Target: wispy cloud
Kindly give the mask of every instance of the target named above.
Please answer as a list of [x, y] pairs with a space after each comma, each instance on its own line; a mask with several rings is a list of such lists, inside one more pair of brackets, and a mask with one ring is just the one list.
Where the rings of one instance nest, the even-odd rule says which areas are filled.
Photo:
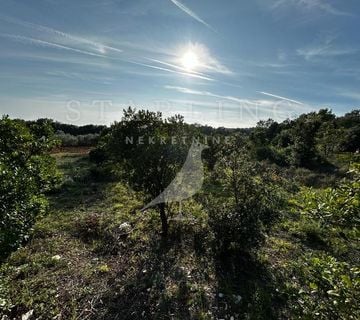
[[181, 65], [181, 60], [183, 55], [187, 52], [191, 52], [195, 54], [198, 58], [199, 62], [198, 63], [197, 69], [206, 72], [212, 73], [216, 73], [228, 75], [232, 75], [233, 73], [228, 67], [223, 64], [216, 58], [213, 55], [208, 48], [208, 47], [201, 43], [195, 42], [189, 42], [188, 44], [176, 50], [177, 54], [175, 61], [176, 64]]
[[356, 92], [354, 91], [344, 91], [339, 93], [340, 96], [354, 100], [356, 100], [360, 102], [360, 94], [357, 90]]
[[216, 94], [206, 91], [201, 91], [195, 90], [188, 88], [176, 86], [172, 86], [166, 85], [165, 88], [168, 89], [177, 91], [181, 93], [196, 95], [212, 97], [218, 98], [240, 103], [249, 102], [249, 100], [244, 99], [240, 99], [236, 97], [230, 96], [220, 95]]
[[106, 85], [110, 84], [115, 81], [115, 78], [103, 75], [98, 73], [94, 74], [90, 72], [75, 72], [59, 70], [55, 69], [55, 70], [46, 71], [45, 74], [56, 78], [66, 78], [72, 80], [77, 80], [96, 83], [101, 83]]
[[28, 28], [35, 30], [43, 34], [45, 33], [51, 36], [59, 38], [55, 40], [57, 40], [64, 45], [86, 45], [91, 49], [103, 54], [108, 50], [120, 53], [124, 51], [123, 50], [112, 46], [106, 45], [102, 43], [94, 41], [81, 37], [70, 34], [50, 27], [29, 22], [21, 20], [11, 17], [3, 15], [0, 15], [0, 19], [12, 23]]
[[263, 92], [258, 92], [264, 95], [268, 96], [282, 100], [283, 100], [295, 103], [300, 105], [304, 105], [305, 104], [301, 102], [296, 100], [292, 99], [277, 95], [271, 93], [265, 92], [261, 91]]
[[[230, 70], [211, 55], [206, 46], [198, 43], [190, 43], [186, 46], [187, 50], [192, 50], [198, 54], [200, 63], [197, 70], [186, 71], [180, 62], [182, 52], [175, 50], [176, 57], [171, 58], [175, 51], [168, 51], [166, 59], [151, 59], [144, 56], [144, 52], [133, 52], [130, 59], [126, 58], [130, 54], [124, 55], [124, 51], [115, 45], [108, 45], [102, 42], [88, 39], [88, 38], [72, 34], [47, 26], [17, 19], [13, 17], [0, 14], [0, 19], [7, 22], [21, 26], [29, 30], [34, 30], [33, 35], [0, 34], [0, 36], [5, 37], [16, 42], [67, 51], [100, 58], [107, 58], [107, 60], [99, 61], [99, 63], [107, 63], [108, 60], [117, 61], [176, 74], [185, 75], [194, 78], [210, 81], [214, 81], [214, 79], [204, 73], [212, 73], [233, 74]], [[178, 1], [172, 1], [183, 10], [206, 25], [210, 27], [207, 23], [200, 19], [195, 13]], [[144, 49], [148, 50], [148, 46], [142, 46], [134, 49]], [[149, 61], [153, 63], [146, 63]]]
[[46, 47], [49, 47], [58, 49], [70, 51], [87, 55], [107, 58], [107, 56], [100, 54], [95, 53], [63, 45], [52, 42], [46, 41], [39, 39], [28, 37], [18, 35], [8, 34], [0, 34], [1, 37], [5, 37], [14, 41], [35, 45]]
[[189, 8], [179, 1], [177, 0], [169, 0], [180, 9], [191, 17], [204, 25], [210, 29], [215, 32], [217, 32], [216, 30], [201, 18], [194, 12]]
[[[180, 47], [174, 48], [171, 52], [171, 54], [166, 54], [164, 58], [157, 58], [143, 57], [143, 59], [150, 61], [153, 63], [162, 65], [172, 69], [178, 70], [187, 74], [197, 75], [201, 78], [208, 80], [212, 78], [207, 74], [216, 74], [233, 75], [234, 73], [227, 67], [218, 61], [210, 52], [208, 48], [204, 45], [199, 43], [195, 43], [189, 42], [188, 44]], [[190, 71], [183, 66], [183, 57], [187, 52], [191, 52], [196, 55], [198, 59], [198, 63], [194, 69]]]
[[132, 61], [128, 60], [127, 62], [140, 66], [141, 66], [158, 70], [160, 70], [173, 73], [184, 75], [191, 77], [197, 78], [209, 81], [215, 81], [214, 79], [204, 76], [197, 74], [187, 72], [183, 72], [171, 69], [158, 66], [144, 63]]
[[337, 37], [334, 35], [327, 35], [319, 38], [315, 43], [307, 47], [298, 49], [297, 52], [298, 55], [303, 57], [307, 60], [310, 60], [314, 58], [321, 57], [331, 57], [347, 55], [352, 54], [359, 52], [359, 49], [355, 48], [341, 47], [337, 46], [334, 42]]
[[317, 45], [319, 46], [315, 46], [304, 48], [302, 48], [297, 50], [297, 54], [304, 57], [307, 60], [311, 60], [312, 58], [321, 57], [331, 57], [355, 54], [359, 52], [359, 50], [354, 48], [337, 48], [325, 45]]
[[347, 16], [351, 15], [350, 13], [340, 10], [336, 8], [327, 1], [323, 0], [278, 0], [273, 3], [272, 8], [274, 10], [287, 6], [295, 6], [298, 8], [308, 11], [312, 11], [316, 10], [329, 14], [340, 16]]
[[[112, 46], [96, 41], [91, 40], [43, 25], [38, 24], [21, 20], [0, 14], [0, 19], [10, 23], [18, 25], [37, 32], [34, 36], [29, 36], [9, 34], [0, 34], [1, 36], [21, 43], [70, 51], [91, 56], [106, 58], [140, 66], [178, 74], [185, 75], [195, 78], [211, 81], [215, 80], [198, 70], [189, 71], [182, 67], [180, 62], [175, 60], [171, 61], [167, 59], [151, 59], [143, 56], [144, 53], [138, 52], [132, 54], [133, 59], [130, 60], [121, 55], [125, 52], [116, 46]], [[201, 64], [198, 68], [212, 73], [216, 73], [231, 74], [230, 70], [221, 64], [218, 60], [211, 56], [209, 50], [203, 45], [196, 43], [189, 43], [187, 48], [196, 52], [201, 60]], [[168, 58], [175, 53], [174, 51], [167, 53]], [[144, 49], [149, 47], [141, 46], [138, 49]], [[176, 54], [181, 55], [180, 50]], [[145, 62], [151, 60], [151, 64]], [[110, 54], [115, 53], [116, 55]]]
[[194, 90], [189, 88], [183, 87], [166, 85], [164, 88], [177, 91], [178, 92], [186, 94], [197, 95], [205, 97], [212, 97], [224, 100], [228, 100], [238, 106], [254, 107], [254, 108], [267, 110], [266, 109], [272, 108], [276, 111], [278, 108], [283, 109], [282, 112], [288, 110], [298, 110], [300, 104], [303, 112], [312, 109], [310, 106], [296, 100], [291, 99], [283, 97], [269, 93], [263, 92], [259, 92], [259, 93], [275, 98], [279, 99], [279, 101], [259, 99], [249, 99], [239, 98], [231, 96], [223, 95], [216, 94], [208, 91], [204, 91]]
[[[83, 63], [90, 65], [101, 67], [108, 67], [107, 63], [111, 61], [116, 64], [112, 64], [113, 69], [118, 67], [117, 62], [125, 64], [138, 66], [163, 71], [170, 73], [177, 74], [199, 79], [210, 81], [215, 81], [215, 79], [200, 73], [188, 72], [177, 66], [154, 59], [149, 59], [138, 57], [139, 61], [118, 57], [110, 57], [104, 54], [100, 54], [56, 43], [39, 39], [19, 35], [7, 34], [0, 34], [0, 37], [4, 37], [17, 42], [24, 44], [43, 47], [51, 48], [59, 50], [64, 50], [88, 56], [103, 58], [103, 63], [99, 64], [102, 60], [98, 60], [98, 64], [93, 61], [77, 61], [69, 60], [69, 58], [63, 59], [57, 57], [53, 58], [49, 56], [41, 56], [37, 55], [33, 58], [51, 60], [62, 62], [69, 62], [78, 64]], [[165, 65], [169, 67], [160, 66], [155, 64], [143, 63], [144, 59], [156, 63]]]
[[[147, 60], [160, 64], [176, 69], [186, 73], [187, 74], [191, 73], [189, 72], [184, 68], [180, 66], [170, 63], [163, 61], [157, 59], [147, 58]], [[208, 78], [205, 74], [199, 72], [193, 71], [192, 70], [191, 74], [199, 75]]]
[[[1, 56], [19, 60], [25, 59], [28, 60], [41, 61], [45, 61], [58, 64], [68, 65], [72, 67], [81, 67], [101, 69], [103, 68], [106, 69], [113, 68], [113, 65], [109, 63], [109, 60], [101, 59], [92, 59], [98, 56], [93, 56], [93, 53], [89, 54], [70, 55], [65, 55], [60, 53], [49, 54], [49, 52], [36, 52], [25, 50], [21, 51], [14, 52], [2, 53]], [[21, 43], [32, 45], [32, 42], [22, 41]], [[53, 47], [54, 49], [58, 49], [57, 47]], [[101, 54], [100, 56], [102, 59], [103, 57]]]

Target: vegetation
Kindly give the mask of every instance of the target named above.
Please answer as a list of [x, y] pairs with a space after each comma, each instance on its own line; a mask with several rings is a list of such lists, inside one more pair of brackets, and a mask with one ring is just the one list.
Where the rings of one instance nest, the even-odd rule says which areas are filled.
[[311, 218], [317, 220], [322, 224], [323, 228], [330, 229], [337, 227], [343, 230], [360, 228], [360, 168], [359, 164], [354, 164], [350, 169], [349, 173], [352, 175], [352, 179], [343, 181], [335, 188], [328, 188], [320, 190], [303, 190], [298, 197], [298, 206], [302, 208], [302, 213], [307, 215]]
[[292, 121], [288, 120], [280, 124], [270, 119], [266, 121], [260, 121], [257, 126], [251, 133], [250, 138], [253, 145], [254, 153], [258, 160], [268, 159], [280, 165], [312, 168], [327, 167], [330, 156], [337, 152], [355, 152], [359, 150], [360, 132], [359, 121], [360, 123], [360, 111], [356, 110], [341, 117], [337, 118], [328, 109], [323, 109], [318, 112], [313, 112], [308, 114], [304, 114]]
[[56, 138], [61, 141], [61, 146], [66, 147], [71, 147], [84, 146], [88, 147], [95, 146], [99, 140], [100, 134], [93, 134], [91, 133], [83, 135], [72, 135], [68, 133], [64, 133], [63, 131], [57, 131], [56, 134]]
[[226, 251], [232, 245], [244, 251], [250, 251], [258, 246], [263, 239], [264, 233], [279, 217], [281, 209], [283, 205], [279, 183], [274, 181], [273, 173], [268, 170], [255, 161], [251, 161], [247, 155], [246, 149], [242, 146], [244, 142], [240, 140], [226, 148], [219, 157], [218, 163], [213, 171], [212, 184], [218, 187], [221, 191], [214, 194], [208, 202], [210, 223], [216, 238], [217, 244], [221, 249]]
[[292, 202], [293, 210], [300, 210], [300, 225], [304, 232], [309, 245], [320, 250], [302, 255], [299, 260], [292, 264], [292, 271], [297, 280], [288, 285], [287, 291], [292, 292], [293, 299], [297, 299], [294, 303], [294, 311], [301, 317], [311, 318], [314, 314], [321, 319], [334, 318], [339, 319], [357, 319], [360, 315], [360, 311], [355, 302], [359, 297], [360, 293], [359, 262], [358, 249], [360, 208], [359, 195], [359, 175], [358, 164], [350, 172], [350, 178], [342, 182], [338, 187], [321, 190], [316, 192], [311, 189], [301, 191]]
[[47, 207], [47, 203], [44, 193], [50, 190], [56, 183], [58, 177], [54, 161], [47, 153], [54, 145], [51, 128], [46, 122], [41, 124], [34, 124], [28, 128], [22, 121], [11, 120], [4, 116], [0, 121], [0, 204], [0, 260], [5, 257], [27, 239], [29, 231], [37, 216], [44, 213]]
[[[102, 155], [102, 160], [108, 160], [113, 168], [119, 168], [117, 174], [127, 179], [127, 180], [135, 190], [144, 191], [146, 196], [145, 200], [150, 201], [163, 192], [173, 179], [183, 163], [187, 154], [188, 144], [181, 142], [183, 137], [189, 134], [188, 126], [183, 122], [183, 117], [179, 116], [163, 119], [161, 113], [157, 112], [143, 111], [136, 111], [130, 108], [124, 112], [124, 116], [121, 122], [115, 123], [109, 130], [107, 134], [102, 140], [101, 149], [97, 153]], [[158, 204], [161, 219], [163, 235], [167, 235], [168, 229], [168, 220], [166, 212], [165, 203]]]
[[[73, 135], [99, 134], [97, 145], [88, 153], [81, 149], [61, 149], [49, 156], [49, 151], [58, 143], [54, 137], [54, 122], [43, 120], [32, 122], [3, 118], [0, 123], [1, 235], [6, 257], [0, 267], [0, 319], [10, 319], [139, 319], [360, 319], [359, 223], [360, 214], [359, 183], [359, 140], [360, 115], [358, 109], [339, 118], [326, 109], [280, 123], [270, 120], [261, 122], [254, 128], [239, 130], [218, 129], [186, 124], [180, 116], [165, 118], [159, 113], [127, 109], [121, 121], [97, 132], [62, 132]], [[193, 138], [207, 139], [208, 149], [203, 151], [205, 185], [196, 195], [179, 203], [166, 203], [142, 212], [142, 208], [166, 188], [180, 170]]]
[[91, 134], [100, 134], [104, 129], [105, 131], [106, 127], [101, 125], [96, 125], [90, 124], [88, 125], [78, 126], [70, 124], [61, 123], [53, 120], [44, 118], [45, 119], [39, 119], [35, 121], [29, 121], [25, 122], [29, 125], [40, 124], [46, 123], [51, 126], [54, 132], [61, 132], [75, 136]]
[[106, 128], [105, 126], [95, 125], [90, 124], [90, 125], [79, 126], [68, 124], [61, 123], [50, 119], [39, 119], [35, 121], [28, 121], [25, 123], [29, 126], [33, 126], [35, 125], [39, 126], [46, 124], [55, 134], [55, 138], [60, 141], [60, 145], [63, 147], [95, 147], [99, 139], [100, 135]]

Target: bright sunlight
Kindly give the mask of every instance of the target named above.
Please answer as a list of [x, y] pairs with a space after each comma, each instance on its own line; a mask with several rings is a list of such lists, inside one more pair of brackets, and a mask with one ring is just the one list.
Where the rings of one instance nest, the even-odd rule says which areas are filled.
[[199, 61], [198, 57], [196, 53], [190, 50], [189, 50], [182, 56], [181, 61], [182, 64], [184, 68], [188, 71], [194, 71], [199, 65]]

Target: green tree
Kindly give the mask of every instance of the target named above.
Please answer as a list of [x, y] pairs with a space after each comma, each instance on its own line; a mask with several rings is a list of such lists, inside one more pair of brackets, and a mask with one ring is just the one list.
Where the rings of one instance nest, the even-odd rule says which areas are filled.
[[319, 130], [323, 123], [331, 121], [336, 117], [330, 111], [326, 109], [321, 109], [318, 113], [314, 112], [307, 114], [302, 115], [297, 119], [295, 120], [291, 130], [293, 143], [292, 147], [292, 151], [291, 164], [297, 166], [307, 167], [311, 167], [317, 164], [321, 159], [321, 158], [316, 149], [316, 137]]
[[38, 124], [29, 128], [23, 121], [17, 120], [12, 120], [7, 117], [3, 117], [0, 121], [0, 232], [1, 259], [19, 246], [28, 236], [29, 230], [38, 215], [44, 213], [47, 205], [47, 203], [44, 193], [48, 191], [56, 184], [58, 177], [54, 160], [46, 152], [52, 148], [56, 142], [52, 137], [52, 131], [48, 123]]
[[[181, 115], [163, 119], [161, 112], [153, 112], [142, 110], [137, 111], [130, 108], [124, 111], [124, 115], [121, 121], [114, 124], [109, 131], [100, 144], [101, 152], [105, 153], [105, 159], [108, 159], [114, 168], [118, 168], [117, 172], [128, 181], [134, 189], [144, 191], [148, 197], [147, 200], [151, 200], [163, 192], [176, 175], [185, 160], [188, 148], [188, 142], [191, 142], [189, 133], [192, 131], [189, 126], [185, 124]], [[168, 232], [168, 219], [165, 203], [160, 203], [158, 207], [162, 225], [162, 232], [165, 237]], [[99, 151], [96, 151], [98, 157]]]

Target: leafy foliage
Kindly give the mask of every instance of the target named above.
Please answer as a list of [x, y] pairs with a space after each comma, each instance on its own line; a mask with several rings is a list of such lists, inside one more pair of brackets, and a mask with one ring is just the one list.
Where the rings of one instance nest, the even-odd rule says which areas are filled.
[[360, 268], [356, 267], [352, 267], [347, 263], [337, 261], [335, 258], [325, 254], [317, 255], [309, 254], [296, 264], [296, 268], [300, 268], [300, 283], [298, 287], [293, 287], [294, 292], [293, 297], [297, 299], [294, 301], [293, 308], [301, 319], [352, 319], [358, 319], [360, 316], [360, 312], [358, 308], [358, 301], [360, 297]]
[[215, 234], [216, 239], [221, 250], [227, 250], [232, 245], [245, 251], [250, 251], [259, 245], [263, 239], [264, 233], [278, 218], [283, 203], [280, 190], [273, 178], [272, 173], [265, 170], [257, 163], [250, 161], [245, 149], [235, 143], [223, 156], [216, 168], [214, 177], [221, 191], [212, 200], [209, 204], [210, 216], [210, 223]]
[[354, 152], [359, 150], [360, 132], [360, 114], [358, 109], [341, 117], [336, 118], [334, 114], [328, 109], [323, 109], [316, 112], [301, 115], [296, 120], [287, 120], [281, 123], [278, 123], [270, 119], [266, 121], [260, 121], [255, 129], [251, 131], [250, 138], [252, 143], [253, 153], [259, 161], [266, 159], [283, 166], [289, 166], [313, 168], [320, 167], [327, 163], [327, 158], [337, 152], [343, 151]]
[[[255, 129], [228, 129], [186, 124], [180, 116], [165, 119], [160, 113], [127, 109], [122, 120], [108, 129], [95, 126], [76, 127], [45, 120], [26, 122], [2, 118], [0, 128], [0, 221], [1, 252], [9, 252], [20, 245], [28, 237], [33, 221], [37, 220], [30, 243], [13, 253], [0, 268], [0, 318], [21, 318], [30, 310], [35, 318], [94, 319], [112, 319], [120, 316], [125, 319], [150, 318], [207, 319], [360, 319], [357, 303], [359, 299], [359, 166], [353, 165], [348, 179], [338, 182], [348, 169], [348, 163], [356, 159], [359, 146], [359, 114], [356, 110], [342, 117], [335, 117], [329, 110], [321, 110], [279, 123], [272, 120], [261, 121]], [[146, 202], [156, 196], [167, 186], [182, 165], [188, 149], [188, 144], [168, 142], [173, 136], [180, 142], [184, 136], [189, 137], [207, 134], [209, 148], [204, 151], [206, 185], [196, 196], [181, 205], [182, 215], [174, 217], [170, 212], [181, 207], [176, 204], [159, 209], [164, 231], [171, 220], [171, 231], [166, 241], [160, 241], [158, 212], [151, 210], [145, 215], [140, 210]], [[55, 165], [47, 153], [54, 144], [52, 136], [54, 130], [79, 144], [80, 135], [102, 135], [96, 149], [91, 151], [90, 158], [97, 163], [89, 163], [87, 154], [56, 153], [57, 165], [66, 178], [59, 191], [51, 196], [52, 213], [41, 218], [47, 205], [44, 195], [56, 182]], [[284, 199], [291, 196], [293, 206], [284, 206]], [[304, 189], [305, 185], [314, 188], [326, 186], [326, 189]], [[112, 179], [104, 179], [108, 171], [112, 173]], [[212, 137], [221, 139], [221, 143], [215, 143]], [[224, 143], [225, 138], [231, 138], [231, 144]]]
[[[148, 198], [145, 200], [151, 200], [160, 194], [171, 182], [179, 170], [185, 159], [187, 152], [187, 144], [182, 142], [183, 137], [189, 135], [188, 127], [184, 122], [182, 116], [177, 116], [166, 119], [162, 119], [162, 114], [143, 110], [137, 111], [130, 108], [124, 111], [124, 116], [122, 121], [115, 123], [100, 143], [99, 148], [91, 153], [91, 157], [96, 160], [106, 160], [110, 162], [116, 174], [125, 178], [135, 190], [144, 191]], [[167, 220], [164, 204], [159, 204], [160, 216], [161, 216], [163, 233], [167, 234]]]
[[26, 121], [27, 125], [31, 126], [35, 125], [39, 125], [46, 124], [55, 132], [61, 132], [75, 136], [91, 134], [99, 134], [106, 130], [106, 126], [89, 124], [90, 125], [77, 126], [77, 125], [62, 123], [55, 121], [51, 119], [42, 118], [35, 121]]
[[342, 228], [358, 228], [360, 224], [360, 165], [355, 163], [349, 173], [352, 174], [352, 179], [343, 181], [337, 188], [331, 188], [315, 191], [311, 189], [305, 189], [299, 194], [297, 202], [298, 206], [302, 208], [302, 213], [307, 215], [312, 219], [320, 221], [324, 226], [329, 228], [339, 226]]
[[33, 125], [29, 128], [24, 122], [3, 117], [0, 121], [0, 209], [0, 237], [1, 255], [3, 257], [16, 248], [27, 238], [29, 230], [37, 215], [44, 213], [47, 205], [44, 193], [48, 191], [55, 185], [58, 177], [54, 160], [47, 155], [46, 151], [56, 144], [52, 137], [52, 130], [47, 123]]

